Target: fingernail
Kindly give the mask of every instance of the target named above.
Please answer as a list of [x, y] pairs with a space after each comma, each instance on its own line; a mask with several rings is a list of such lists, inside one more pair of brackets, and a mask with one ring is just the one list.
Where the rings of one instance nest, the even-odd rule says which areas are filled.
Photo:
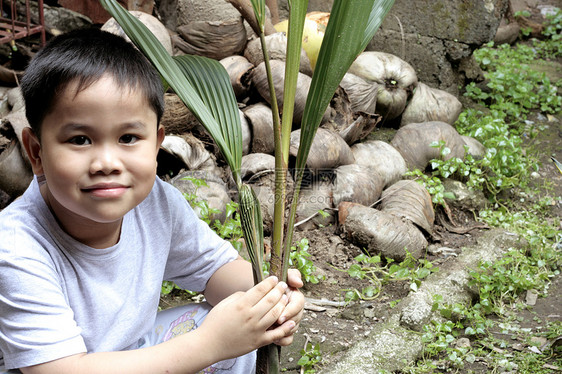
[[279, 319], [279, 324], [283, 324], [286, 320], [288, 318], [284, 315], [282, 315]]
[[289, 287], [288, 286], [285, 282], [281, 281], [280, 283], [279, 281], [279, 285], [285, 290]]
[[278, 282], [278, 278], [277, 277], [273, 275], [274, 276], [270, 276], [271, 280], [272, 278], [277, 284]]

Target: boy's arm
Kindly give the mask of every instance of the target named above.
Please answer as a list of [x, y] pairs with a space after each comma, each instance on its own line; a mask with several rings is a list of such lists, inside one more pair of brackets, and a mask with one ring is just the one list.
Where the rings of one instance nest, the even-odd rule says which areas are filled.
[[121, 374], [166, 373], [195, 373], [218, 361], [239, 356], [265, 345], [281, 339], [289, 334], [296, 324], [292, 320], [280, 326], [270, 329], [279, 318], [285, 308], [287, 301], [285, 294], [288, 285], [271, 276], [245, 293], [236, 292], [215, 306], [198, 329], [152, 347], [128, 351], [78, 354], [20, 370], [25, 374], [76, 374], [117, 373]]

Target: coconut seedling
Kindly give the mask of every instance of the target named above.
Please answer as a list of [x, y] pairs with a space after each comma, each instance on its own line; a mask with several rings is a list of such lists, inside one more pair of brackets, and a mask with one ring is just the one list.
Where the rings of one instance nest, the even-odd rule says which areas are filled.
[[[267, 20], [265, 10], [265, 0], [250, 0], [254, 12], [251, 23], [260, 36], [270, 96], [274, 131], [275, 165], [275, 196], [270, 273], [286, 280], [289, 255], [291, 248], [299, 194], [311, 145], [324, 113], [341, 80], [355, 59], [368, 44], [393, 4], [395, 0], [335, 0], [332, 7], [330, 18], [318, 57], [303, 113], [295, 169], [295, 183], [291, 198], [290, 209], [287, 219], [288, 194], [287, 186], [292, 124], [300, 61], [304, 22], [308, 4], [307, 0], [291, 0], [287, 41], [282, 117], [278, 105], [265, 40]], [[238, 189], [242, 227], [250, 259], [253, 265], [255, 281], [263, 279], [263, 226], [260, 206], [255, 193], [250, 186], [242, 182], [241, 174], [242, 144], [242, 131], [236, 100], [227, 72], [219, 62], [203, 57], [186, 55], [172, 58], [147, 28], [113, 0], [100, 0], [102, 4], [119, 23], [130, 38], [157, 68], [165, 82], [171, 87], [206, 129], [215, 142], [232, 172], [233, 180]], [[257, 373], [279, 373], [279, 347], [272, 345], [259, 350]], [[228, 0], [239, 9], [247, 9], [242, 1]]]

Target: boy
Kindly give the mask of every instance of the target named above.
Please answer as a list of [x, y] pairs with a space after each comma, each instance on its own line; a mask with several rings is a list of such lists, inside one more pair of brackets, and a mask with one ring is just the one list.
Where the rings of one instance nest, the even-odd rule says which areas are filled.
[[[0, 213], [0, 351], [3, 355], [4, 367], [0, 356], [0, 369], [20, 369], [24, 373], [193, 373], [207, 368], [206, 372], [252, 372], [254, 360], [253, 350], [269, 343], [289, 344], [302, 316], [304, 297], [295, 289], [303, 286], [297, 271], [290, 272], [288, 286], [272, 276], [254, 287], [250, 264], [239, 257], [235, 250], [198, 220], [181, 194], [171, 186], [156, 178], [156, 156], [165, 133], [159, 123], [163, 110], [163, 93], [159, 76], [142, 54], [122, 38], [94, 29], [73, 31], [55, 38], [37, 54], [26, 71], [22, 86], [30, 128], [23, 132], [23, 142], [36, 177], [24, 195]], [[162, 279], [172, 280], [184, 288], [204, 292], [207, 303], [157, 313]]]

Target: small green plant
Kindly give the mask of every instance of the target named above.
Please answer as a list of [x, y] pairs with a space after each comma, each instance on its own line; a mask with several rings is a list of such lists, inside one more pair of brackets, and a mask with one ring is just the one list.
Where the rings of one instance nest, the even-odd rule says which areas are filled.
[[417, 260], [408, 252], [405, 260], [399, 263], [395, 263], [393, 259], [386, 258], [386, 265], [382, 265], [382, 261], [380, 256], [371, 256], [367, 254], [361, 254], [355, 257], [356, 263], [352, 264], [346, 271], [352, 278], [363, 280], [364, 279], [368, 280], [368, 286], [364, 287], [360, 290], [356, 289], [345, 289], [345, 301], [349, 302], [357, 300], [372, 300], [377, 298], [382, 290], [382, 286], [391, 281], [409, 281], [409, 286], [411, 290], [416, 291], [421, 284], [421, 281], [432, 273], [439, 270], [430, 261], [423, 259]]
[[289, 265], [297, 268], [300, 272], [305, 282], [310, 283], [317, 284], [323, 278], [316, 275], [317, 269], [313, 263], [310, 259], [311, 255], [308, 251], [309, 247], [308, 239], [304, 238], [297, 243], [297, 246], [291, 246], [290, 260]]
[[302, 356], [298, 361], [298, 365], [302, 367], [301, 373], [307, 374], [311, 374], [316, 373], [316, 370], [314, 369], [315, 365], [322, 361], [322, 354], [320, 350], [320, 345], [311, 343], [307, 341], [304, 349], [300, 352]]

